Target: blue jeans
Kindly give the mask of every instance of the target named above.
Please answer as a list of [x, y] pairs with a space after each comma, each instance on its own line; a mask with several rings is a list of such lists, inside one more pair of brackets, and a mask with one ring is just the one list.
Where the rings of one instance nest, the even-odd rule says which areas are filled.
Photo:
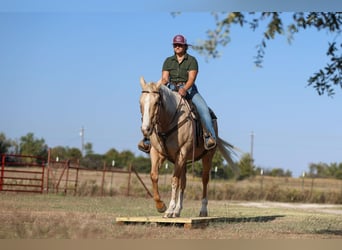
[[[189, 100], [192, 100], [192, 102], [195, 106], [200, 117], [202, 125], [206, 128], [207, 132], [211, 134], [214, 139], [216, 139], [216, 134], [213, 125], [211, 116], [209, 110], [208, 106], [203, 98], [198, 91], [197, 87], [194, 83], [191, 88], [187, 90], [187, 95], [185, 98]], [[168, 86], [171, 90], [175, 90], [173, 85], [172, 84], [168, 84]], [[181, 88], [185, 85], [181, 85], [179, 87]]]

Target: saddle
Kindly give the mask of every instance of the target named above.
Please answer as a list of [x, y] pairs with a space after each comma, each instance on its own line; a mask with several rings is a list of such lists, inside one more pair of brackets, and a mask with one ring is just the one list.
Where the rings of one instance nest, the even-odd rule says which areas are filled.
[[[190, 109], [192, 119], [195, 121], [195, 132], [196, 144], [197, 146], [199, 142], [199, 138], [203, 138], [204, 134], [208, 133], [207, 132], [204, 127], [201, 123], [200, 116], [197, 110], [195, 105], [193, 104], [191, 99], [184, 98], [186, 99]], [[180, 85], [176, 83], [170, 82], [167, 87], [173, 91], [178, 92], [179, 87]], [[216, 120], [218, 118], [217, 117], [213, 110], [209, 107], [209, 112], [212, 120]]]
[[[195, 105], [193, 104], [191, 100], [186, 99], [188, 104], [189, 104], [191, 115], [193, 119], [195, 122], [195, 130], [196, 145], [200, 144], [199, 143], [199, 139], [202, 138], [203, 138], [204, 134], [206, 134], [207, 130], [206, 132], [205, 129], [201, 122], [199, 113], [198, 112]], [[212, 120], [217, 120], [217, 117], [213, 110], [209, 107], [209, 112]]]

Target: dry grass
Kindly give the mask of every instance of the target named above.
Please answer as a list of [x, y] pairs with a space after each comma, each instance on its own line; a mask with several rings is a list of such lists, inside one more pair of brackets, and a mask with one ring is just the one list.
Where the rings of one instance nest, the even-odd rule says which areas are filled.
[[[293, 239], [342, 238], [342, 219], [340, 215], [328, 213], [328, 209], [299, 209], [298, 207], [284, 206], [246, 206], [235, 201], [209, 201], [209, 212], [211, 216], [222, 216], [228, 218], [226, 222], [211, 224], [204, 229], [197, 229], [189, 230], [175, 226], [127, 225], [123, 226], [115, 224], [115, 218], [121, 216], [152, 216], [161, 215], [156, 212], [153, 200], [144, 198], [119, 196], [109, 197], [83, 197], [65, 196], [52, 194], [46, 195], [40, 195], [5, 193], [0, 193], [1, 198], [0, 215], [1, 224], [0, 239], [137, 239], [278, 239]], [[187, 199], [184, 204], [183, 217], [196, 217], [199, 209], [199, 201]], [[335, 211], [342, 211], [342, 206], [336, 206]], [[264, 217], [273, 217], [273, 220], [265, 220]]]
[[[302, 202], [319, 203], [342, 204], [342, 180], [332, 179], [293, 178], [258, 176], [243, 181], [235, 182], [237, 181], [214, 180], [209, 183], [209, 191], [208, 195], [211, 200], [239, 200], [256, 201], [261, 200], [287, 202]], [[50, 171], [45, 171], [44, 186], [45, 193], [61, 193], [69, 195], [86, 196], [100, 196], [131, 195], [141, 197], [147, 196], [147, 192], [134, 173], [128, 174], [107, 172], [82, 170], [78, 171], [78, 181], [76, 184], [76, 169], [71, 169], [67, 172], [62, 165], [50, 169]], [[194, 178], [189, 172], [186, 191], [187, 199], [200, 200], [202, 186], [200, 178]], [[164, 197], [169, 195], [171, 175], [160, 175], [159, 180], [160, 191]], [[151, 192], [151, 183], [149, 174], [139, 174], [146, 186]], [[49, 173], [49, 179], [46, 177]]]

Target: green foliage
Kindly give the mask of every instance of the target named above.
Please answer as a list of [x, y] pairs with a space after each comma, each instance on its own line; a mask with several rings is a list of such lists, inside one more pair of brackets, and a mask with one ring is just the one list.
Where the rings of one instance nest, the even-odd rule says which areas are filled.
[[224, 164], [224, 159], [222, 155], [219, 150], [216, 150], [216, 151], [212, 160], [212, 166], [214, 167], [223, 168]]
[[67, 155], [68, 159], [75, 161], [81, 158], [82, 156], [82, 152], [77, 148], [68, 148], [67, 146]]
[[251, 177], [255, 175], [255, 171], [253, 163], [253, 159], [252, 159], [250, 154], [244, 154], [241, 158], [239, 163], [238, 165], [240, 169], [240, 174], [238, 178], [240, 180], [247, 179], [245, 178]]
[[[150, 159], [142, 156], [138, 156], [140, 157], [136, 157], [132, 162], [132, 164], [139, 173], [150, 173], [151, 165]], [[164, 171], [165, 173], [164, 168], [159, 169], [162, 170], [159, 172], [164, 173]], [[169, 169], [170, 167], [170, 163], [168, 167]]]
[[262, 170], [264, 176], [282, 177], [290, 177], [292, 176], [292, 172], [289, 170], [285, 170], [281, 168], [277, 168], [267, 169], [256, 168], [256, 173], [261, 173]]
[[321, 178], [333, 178], [342, 179], [342, 163], [333, 163], [329, 164], [323, 163], [311, 163], [309, 166], [309, 175], [310, 177]]
[[[262, 67], [267, 41], [275, 39], [277, 35], [287, 35], [287, 40], [291, 43], [295, 34], [309, 28], [328, 33], [332, 33], [336, 34], [332, 41], [328, 43], [327, 55], [330, 60], [330, 63], [313, 74], [308, 80], [308, 86], [312, 86], [320, 95], [327, 93], [328, 96], [333, 96], [335, 87], [342, 87], [342, 57], [341, 53], [342, 43], [335, 43], [341, 34], [342, 16], [342, 12], [311, 12], [307, 13], [299, 12], [292, 12], [292, 17], [288, 18], [289, 13], [275, 12], [253, 12], [249, 13], [233, 12], [219, 15], [218, 13], [213, 13], [215, 20], [217, 26], [213, 29], [207, 31], [207, 39], [192, 47], [207, 58], [216, 58], [220, 56], [219, 49], [220, 46], [226, 46], [230, 41], [230, 31], [232, 26], [238, 26], [242, 27], [248, 25], [253, 32], [259, 28], [261, 23], [266, 23], [260, 43], [256, 45], [257, 51], [254, 62], [257, 67]], [[285, 25], [286, 20], [290, 21]]]
[[57, 156], [60, 161], [72, 160], [70, 161], [76, 161], [82, 158], [82, 154], [80, 150], [77, 148], [72, 148], [60, 146], [56, 146], [50, 150], [50, 156], [52, 160], [56, 160], [57, 158]]
[[33, 133], [29, 133], [25, 136], [20, 137], [20, 154], [25, 155], [31, 155], [40, 157], [46, 159], [48, 154], [48, 147], [45, 143], [45, 141], [43, 138], [39, 139], [35, 138]]
[[4, 133], [0, 133], [0, 154], [8, 153], [9, 149], [11, 146], [11, 141], [7, 139]]
[[121, 167], [122, 168], [129, 165], [133, 162], [135, 158], [134, 154], [130, 151], [129, 150], [125, 150], [120, 153], [120, 156], [118, 160], [118, 167]]
[[99, 154], [87, 154], [86, 156], [81, 159], [80, 164], [81, 162], [81, 167], [92, 169], [103, 169], [104, 165], [104, 156]]
[[94, 153], [92, 147], [92, 143], [87, 142], [84, 146], [85, 154], [86, 155], [90, 155]]
[[108, 166], [115, 167], [116, 163], [117, 158], [118, 160], [119, 152], [115, 149], [113, 148], [109, 150], [105, 153], [104, 157], [105, 163], [106, 161], [106, 166]]

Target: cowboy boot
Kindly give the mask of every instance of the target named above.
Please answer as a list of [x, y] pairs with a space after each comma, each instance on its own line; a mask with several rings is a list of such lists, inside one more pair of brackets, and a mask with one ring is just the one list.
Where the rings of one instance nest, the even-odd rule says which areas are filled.
[[210, 150], [216, 147], [216, 141], [214, 137], [210, 134], [205, 134], [204, 137], [204, 146], [206, 150]]

